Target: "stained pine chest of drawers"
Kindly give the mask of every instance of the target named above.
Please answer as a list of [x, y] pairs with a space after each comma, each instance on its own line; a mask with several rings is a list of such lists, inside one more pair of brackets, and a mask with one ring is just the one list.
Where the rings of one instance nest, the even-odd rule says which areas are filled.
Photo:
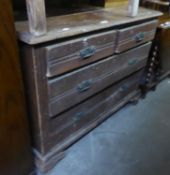
[[[118, 18], [116, 24], [107, 17], [108, 13], [103, 16], [109, 20], [101, 21], [97, 31], [95, 27], [88, 27], [92, 21], [85, 22], [86, 28], [82, 28], [81, 32], [74, 26], [72, 29], [72, 37], [68, 31], [63, 38], [63, 33], [56, 40], [56, 36], [49, 41], [47, 36], [44, 36], [28, 40], [28, 38], [21, 35], [20, 39], [22, 62], [26, 91], [32, 131], [33, 143], [33, 147], [35, 155], [35, 161], [38, 168], [42, 171], [46, 171], [52, 168], [63, 156], [66, 149], [77, 140], [92, 129], [133, 98], [139, 90], [139, 82], [144, 68], [146, 64], [152, 41], [154, 37], [157, 24], [156, 17], [160, 15], [158, 12], [152, 12], [147, 16], [143, 16], [148, 10], [143, 10], [137, 19], [133, 19], [126, 17]], [[101, 24], [105, 25], [101, 30]], [[67, 21], [67, 15], [65, 20]]]

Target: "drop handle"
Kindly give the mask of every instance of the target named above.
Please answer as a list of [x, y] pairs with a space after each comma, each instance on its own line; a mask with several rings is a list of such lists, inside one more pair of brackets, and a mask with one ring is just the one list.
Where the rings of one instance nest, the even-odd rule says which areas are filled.
[[143, 32], [139, 33], [135, 36], [135, 40], [137, 44], [138, 43], [143, 41], [145, 37], [145, 33]]
[[85, 113], [84, 112], [80, 112], [76, 114], [73, 118], [74, 121], [77, 122], [81, 120], [85, 115]]
[[85, 59], [89, 58], [95, 54], [96, 52], [96, 48], [94, 46], [91, 46], [87, 47], [83, 49], [80, 51], [80, 55], [81, 59]]
[[83, 83], [78, 84], [77, 88], [78, 92], [83, 92], [89, 90], [92, 86], [92, 80], [86, 80], [82, 82]]
[[120, 89], [121, 92], [124, 92], [128, 90], [129, 89], [129, 85], [125, 85], [127, 84], [123, 85]]
[[137, 59], [132, 59], [134, 60], [130, 60], [128, 63], [129, 66], [131, 66], [135, 65], [138, 61]]

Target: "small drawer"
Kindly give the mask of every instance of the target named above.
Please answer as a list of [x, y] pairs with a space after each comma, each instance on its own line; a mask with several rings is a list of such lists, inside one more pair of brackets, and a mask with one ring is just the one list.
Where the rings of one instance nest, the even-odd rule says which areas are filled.
[[81, 132], [85, 132], [89, 131], [85, 128], [89, 128], [89, 124], [94, 124], [93, 127], [95, 127], [98, 123], [98, 122], [101, 118], [103, 119], [109, 116], [115, 109], [121, 103], [127, 102], [127, 100], [125, 100], [129, 94], [133, 93], [134, 91], [138, 89], [140, 79], [142, 71], [140, 69], [140, 71], [123, 80], [112, 86], [106, 89], [100, 93], [87, 100], [66, 112], [61, 114], [57, 117], [50, 120], [50, 124], [49, 127], [51, 135], [52, 137], [56, 139], [53, 139], [52, 145], [56, 145], [57, 142], [58, 144], [63, 141], [69, 140], [69, 139], [71, 135], [76, 137], [76, 132], [78, 136]]
[[63, 73], [77, 68], [93, 62], [109, 56], [114, 54], [116, 37], [116, 32], [114, 31], [108, 31], [110, 32], [106, 32], [95, 35], [85, 37], [78, 39], [49, 46], [45, 47], [45, 55], [47, 63], [47, 77], [52, 77]]
[[51, 117], [56, 115], [77, 104], [89, 97], [111, 85], [117, 81], [130, 74], [140, 69], [146, 65], [146, 63], [151, 44], [150, 42], [146, 44], [139, 47], [124, 53], [117, 56], [113, 56], [78, 70], [51, 80], [49, 80], [47, 86], [48, 86], [49, 106], [49, 114]]
[[118, 53], [122, 52], [139, 45], [146, 42], [150, 41], [154, 38], [156, 30], [156, 29], [158, 22], [157, 20], [152, 20], [154, 21], [147, 22], [142, 24], [127, 28], [123, 29], [118, 31], [118, 38], [116, 50], [115, 52]]

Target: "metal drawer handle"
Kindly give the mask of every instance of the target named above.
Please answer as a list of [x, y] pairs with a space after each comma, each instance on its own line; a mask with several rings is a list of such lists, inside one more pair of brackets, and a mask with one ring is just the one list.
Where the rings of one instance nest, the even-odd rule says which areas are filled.
[[90, 46], [80, 51], [80, 56], [82, 59], [86, 59], [92, 56], [96, 53], [96, 48], [94, 46]]
[[87, 91], [87, 90], [91, 88], [92, 84], [92, 80], [88, 80], [84, 81], [77, 86], [78, 91], [81, 92]]
[[128, 65], [132, 66], [133, 65], [134, 65], [139, 61], [136, 59], [134, 60], [130, 60], [128, 63]]
[[135, 40], [137, 44], [138, 43], [144, 40], [145, 36], [145, 33], [143, 32], [139, 33], [135, 36]]
[[121, 92], [127, 91], [129, 89], [129, 85], [125, 84], [126, 85], [123, 85], [120, 89]]
[[78, 113], [74, 116], [73, 120], [76, 122], [80, 121], [85, 115], [85, 113], [84, 112], [80, 112]]

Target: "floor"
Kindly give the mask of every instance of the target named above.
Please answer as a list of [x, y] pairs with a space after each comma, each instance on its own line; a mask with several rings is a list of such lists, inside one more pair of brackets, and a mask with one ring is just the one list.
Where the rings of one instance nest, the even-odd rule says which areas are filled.
[[128, 105], [108, 119], [101, 125], [68, 149], [66, 157], [50, 172], [45, 175], [170, 175], [170, 79], [166, 79], [158, 86], [155, 92], [150, 92], [145, 99], [141, 100], [136, 106]]

